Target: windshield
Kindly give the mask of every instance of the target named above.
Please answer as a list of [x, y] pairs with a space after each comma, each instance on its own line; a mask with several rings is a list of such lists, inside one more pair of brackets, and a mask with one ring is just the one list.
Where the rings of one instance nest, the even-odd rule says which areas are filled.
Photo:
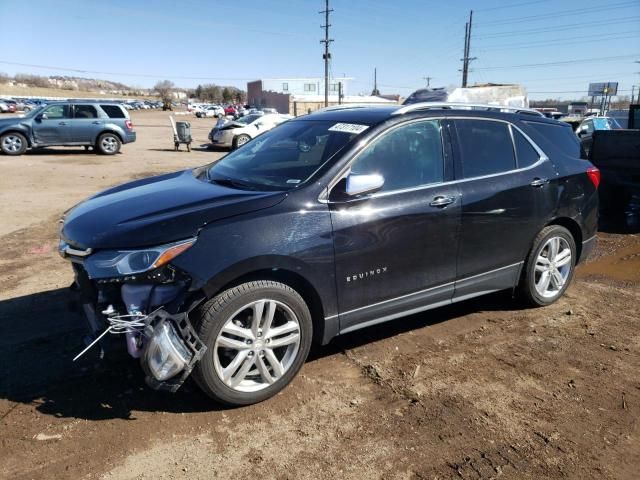
[[31, 118], [35, 116], [40, 113], [44, 109], [46, 105], [44, 105], [33, 109], [30, 111], [24, 114], [23, 118]]
[[600, 117], [598, 118], [594, 118], [593, 122], [596, 130], [609, 130], [620, 129], [622, 128], [614, 118], [608, 118]]
[[234, 121], [237, 123], [245, 124], [249, 124], [262, 116], [259, 115], [248, 115], [241, 117]]
[[360, 133], [369, 127], [365, 125], [346, 124], [333, 121], [289, 121], [261, 135], [239, 149], [232, 152], [211, 166], [208, 171], [208, 177], [210, 181], [241, 189], [260, 190], [287, 190], [292, 189], [304, 183], [325, 163]]

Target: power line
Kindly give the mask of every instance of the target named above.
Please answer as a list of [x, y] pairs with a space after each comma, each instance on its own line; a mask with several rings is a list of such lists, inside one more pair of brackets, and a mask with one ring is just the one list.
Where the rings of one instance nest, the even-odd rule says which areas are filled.
[[492, 11], [506, 9], [511, 8], [528, 5], [535, 4], [544, 3], [549, 1], [551, 0], [538, 0], [536, 1], [530, 1], [513, 4], [500, 6], [498, 7], [493, 7], [478, 9], [475, 10], [479, 11]]
[[640, 36], [640, 32], [634, 31], [628, 31], [626, 32], [620, 32], [609, 36], [605, 35], [598, 35], [598, 38], [590, 39], [591, 40], [582, 39], [571, 41], [560, 39], [550, 39], [545, 41], [537, 42], [508, 43], [510, 45], [505, 47], [496, 45], [482, 46], [480, 48], [483, 52], [488, 51], [500, 51], [527, 48], [537, 48], [541, 46], [558, 45], [558, 44], [569, 45], [598, 42], [602, 44], [603, 38], [613, 40], [635, 38]]
[[557, 31], [573, 29], [576, 27], [582, 27], [594, 25], [599, 26], [606, 26], [608, 27], [613, 24], [633, 22], [636, 23], [640, 16], [634, 16], [630, 17], [611, 19], [604, 23], [600, 20], [591, 22], [586, 22], [571, 24], [555, 27], [540, 27], [532, 29], [509, 31], [501, 32], [479, 36], [475, 38], [494, 38], [508, 36], [513, 36], [538, 33], [550, 31]]
[[634, 58], [638, 56], [634, 54], [624, 55], [604, 57], [598, 57], [583, 59], [579, 59], [560, 61], [516, 65], [493, 67], [484, 67], [478, 69], [487, 70], [505, 69], [516, 68], [525, 68], [545, 66], [556, 66], [573, 64], [580, 63], [588, 63], [610, 61], [626, 58]]
[[508, 18], [504, 19], [482, 22], [481, 22], [480, 26], [491, 25], [497, 25], [517, 23], [527, 22], [539, 20], [546, 20], [553, 19], [564, 16], [574, 16], [595, 13], [593, 12], [605, 11], [632, 5], [638, 5], [638, 1], [625, 1], [627, 2], [613, 3], [599, 7], [595, 7], [579, 9], [564, 10], [542, 14]]

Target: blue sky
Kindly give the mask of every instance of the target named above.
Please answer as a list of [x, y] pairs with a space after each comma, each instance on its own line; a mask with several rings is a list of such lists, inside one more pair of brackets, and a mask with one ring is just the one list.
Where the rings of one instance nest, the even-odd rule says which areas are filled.
[[[620, 93], [627, 96], [640, 80], [640, 28], [640, 0], [510, 0], [455, 0], [443, 1], [413, 0], [331, 0], [332, 73], [356, 78], [349, 93], [370, 92], [373, 86], [373, 69], [377, 66], [379, 87], [382, 93], [408, 94], [427, 83], [422, 77], [431, 76], [431, 86], [459, 86], [465, 22], [471, 9], [475, 10], [471, 55], [479, 58], [471, 64], [470, 82], [522, 83], [534, 98], [578, 98], [591, 82], [618, 81]], [[0, 0], [0, 72], [70, 75], [109, 79], [146, 87], [165, 77], [186, 88], [202, 83], [229, 84], [245, 89], [247, 81], [259, 78], [323, 76], [321, 14], [325, 0], [99, 0]]]

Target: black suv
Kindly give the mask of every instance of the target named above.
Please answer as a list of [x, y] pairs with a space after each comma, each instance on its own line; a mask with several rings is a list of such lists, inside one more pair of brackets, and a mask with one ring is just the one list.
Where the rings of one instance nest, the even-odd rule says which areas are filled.
[[197, 384], [215, 400], [234, 405], [250, 404], [271, 397], [290, 382], [306, 359], [312, 340], [324, 345], [337, 335], [503, 289], [512, 289], [533, 307], [547, 305], [559, 299], [571, 281], [576, 263], [586, 257], [594, 246], [597, 223], [599, 171], [580, 157], [580, 144], [569, 126], [531, 111], [496, 107], [425, 103], [401, 107], [335, 107], [286, 122], [208, 166], [136, 181], [104, 191], [67, 211], [61, 233], [60, 253], [72, 262], [76, 277], [75, 286], [95, 339], [102, 331], [124, 334], [130, 355], [140, 358], [150, 386], [175, 391], [192, 371]]

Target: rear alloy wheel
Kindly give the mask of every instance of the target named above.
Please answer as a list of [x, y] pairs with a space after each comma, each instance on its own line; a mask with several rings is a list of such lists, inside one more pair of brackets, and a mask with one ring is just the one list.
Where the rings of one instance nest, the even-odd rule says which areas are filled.
[[26, 139], [21, 133], [10, 132], [0, 137], [0, 149], [4, 154], [9, 155], [20, 155], [24, 153], [27, 149], [28, 144]]
[[103, 133], [98, 139], [96, 145], [96, 149], [100, 154], [107, 155], [113, 155], [119, 152], [121, 147], [121, 142], [117, 135], [110, 133]]
[[293, 379], [306, 359], [311, 345], [312, 325], [310, 313], [303, 299], [291, 288], [283, 284], [271, 281], [256, 281], [243, 284], [220, 294], [202, 307], [200, 318], [195, 321], [199, 336], [207, 346], [207, 350], [194, 371], [194, 378], [203, 391], [216, 400], [229, 405], [247, 405], [267, 399], [280, 391]]
[[534, 245], [528, 258], [521, 282], [520, 288], [524, 298], [529, 304], [536, 306], [548, 305], [556, 301], [564, 292], [568, 286], [573, 276], [576, 260], [576, 246], [572, 235], [566, 228], [556, 225], [551, 225], [543, 229], [534, 240]]
[[245, 144], [251, 140], [250, 136], [246, 134], [241, 134], [234, 138], [233, 143], [233, 149], [236, 149]]

